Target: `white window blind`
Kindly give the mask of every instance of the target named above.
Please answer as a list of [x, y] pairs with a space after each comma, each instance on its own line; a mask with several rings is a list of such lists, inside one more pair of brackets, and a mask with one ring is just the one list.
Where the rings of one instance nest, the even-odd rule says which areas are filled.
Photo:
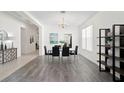
[[91, 26], [93, 25], [89, 26], [83, 29], [82, 32], [82, 49], [89, 50], [87, 51], [92, 51], [93, 47], [93, 26]]

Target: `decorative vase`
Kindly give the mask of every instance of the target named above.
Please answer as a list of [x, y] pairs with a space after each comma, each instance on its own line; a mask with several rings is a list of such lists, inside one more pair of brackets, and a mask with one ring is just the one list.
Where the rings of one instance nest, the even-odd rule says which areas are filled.
[[3, 50], [3, 42], [1, 42], [1, 50]]
[[107, 35], [108, 36], [112, 36], [112, 32], [108, 32]]
[[112, 42], [111, 41], [107, 41], [107, 44], [111, 46], [112, 46]]
[[13, 48], [13, 41], [12, 43], [12, 47], [10, 48]]
[[110, 50], [112, 49], [108, 50], [108, 54], [111, 55], [112, 55], [112, 50]]
[[6, 43], [5, 45], [5, 51], [7, 48]]

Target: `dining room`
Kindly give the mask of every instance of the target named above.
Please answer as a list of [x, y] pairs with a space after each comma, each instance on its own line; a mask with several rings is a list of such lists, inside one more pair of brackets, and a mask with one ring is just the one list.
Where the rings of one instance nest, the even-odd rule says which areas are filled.
[[80, 93], [84, 92], [89, 93], [103, 93], [110, 92], [115, 93], [124, 91], [123, 85], [124, 87], [124, 39], [124, 1], [122, 0], [58, 0], [1, 0], [0, 13], [0, 88], [1, 92], [8, 93], [10, 92], [15, 93], [19, 92], [20, 93], [26, 92], [33, 93], [42, 93], [40, 92], [49, 93], [67, 93]]
[[[98, 56], [97, 52], [99, 48], [98, 49], [97, 42], [97, 37], [99, 34], [98, 32], [99, 28], [103, 26], [107, 19], [102, 15], [106, 15], [110, 18], [112, 14], [116, 15], [116, 17], [121, 17], [122, 19], [124, 18], [118, 14], [123, 14], [123, 12], [109, 12], [87, 11], [29, 11], [27, 12], [7, 12], [11, 14], [16, 14], [24, 17], [23, 21], [31, 25], [31, 28], [34, 23], [38, 32], [37, 40], [38, 44], [38, 49], [39, 53], [36, 57], [32, 59], [28, 58], [26, 59], [31, 59], [29, 62], [24, 62], [27, 64], [25, 64], [18, 69], [14, 70], [15, 72], [11, 73], [1, 80], [1, 81], [8, 82], [14, 81], [21, 82], [34, 82], [32, 81], [39, 82], [89, 82], [87, 81], [94, 82], [111, 82], [112, 80], [112, 74], [110, 73], [101, 73], [99, 70]], [[25, 35], [29, 35], [29, 39], [27, 36], [27, 41], [31, 45], [35, 45], [35, 39], [36, 38], [32, 37], [33, 32], [31, 32], [31, 38], [29, 32], [27, 31]], [[103, 19], [105, 20], [102, 20], [103, 24], [99, 24], [99, 20]], [[109, 24], [110, 25], [114, 24], [112, 20], [115, 18], [113, 18]], [[27, 50], [30, 50], [30, 47], [26, 47]], [[118, 18], [114, 20], [118, 22]], [[17, 17], [14, 19], [19, 18], [21, 17]], [[22, 41], [26, 41], [26, 40], [22, 40]], [[35, 29], [34, 32], [36, 32]], [[27, 20], [24, 19], [26, 18]], [[111, 67], [110, 70], [112, 69]]]

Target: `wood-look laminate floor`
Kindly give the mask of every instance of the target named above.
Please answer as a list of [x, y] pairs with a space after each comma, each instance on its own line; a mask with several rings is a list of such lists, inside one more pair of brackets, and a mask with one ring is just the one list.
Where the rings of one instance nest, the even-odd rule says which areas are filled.
[[1, 81], [4, 82], [111, 82], [112, 80], [112, 75], [108, 74], [110, 73], [103, 72], [99, 72], [98, 66], [95, 64], [89, 61], [83, 57], [79, 55], [79, 56], [74, 59], [74, 57], [72, 56], [68, 58], [63, 58], [63, 60], [56, 58], [52, 59], [50, 56], [49, 58], [45, 56], [40, 56], [33, 60], [29, 63], [27, 64], [23, 67], [18, 70], [3, 80]]

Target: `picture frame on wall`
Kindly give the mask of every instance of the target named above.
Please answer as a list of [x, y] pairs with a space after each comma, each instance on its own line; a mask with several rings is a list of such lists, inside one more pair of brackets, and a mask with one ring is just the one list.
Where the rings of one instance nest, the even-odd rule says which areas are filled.
[[30, 35], [30, 45], [32, 43], [32, 39]]
[[50, 32], [49, 37], [50, 44], [58, 44], [58, 33], [51, 33]]
[[34, 36], [30, 36], [30, 43], [31, 45], [34, 41]]
[[34, 42], [34, 36], [32, 36], [32, 42]]

